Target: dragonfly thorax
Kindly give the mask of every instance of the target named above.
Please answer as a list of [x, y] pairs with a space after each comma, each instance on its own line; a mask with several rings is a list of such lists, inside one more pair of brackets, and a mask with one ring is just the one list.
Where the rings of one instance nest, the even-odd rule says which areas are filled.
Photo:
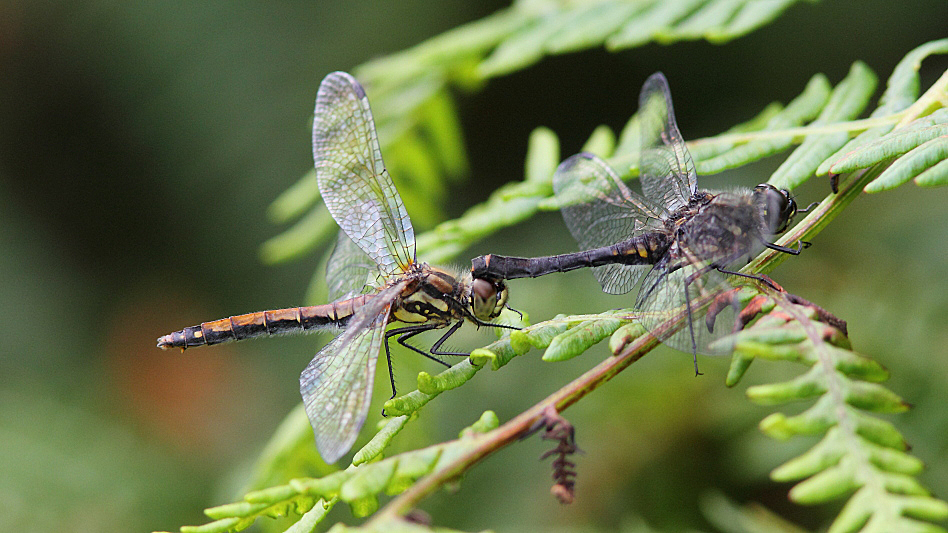
[[424, 263], [414, 263], [403, 276], [411, 278], [404, 288], [392, 307], [392, 319], [407, 323], [441, 322], [446, 323], [464, 318], [466, 314], [464, 308], [464, 301], [460, 298], [461, 288], [456, 277], [450, 273]]
[[763, 224], [760, 218], [761, 214], [756, 196], [750, 194], [746, 191], [732, 191], [710, 194], [711, 201], [697, 207], [696, 212], [689, 216], [680, 224], [676, 238], [677, 249], [692, 259], [718, 265], [726, 265], [751, 252], [761, 244]]

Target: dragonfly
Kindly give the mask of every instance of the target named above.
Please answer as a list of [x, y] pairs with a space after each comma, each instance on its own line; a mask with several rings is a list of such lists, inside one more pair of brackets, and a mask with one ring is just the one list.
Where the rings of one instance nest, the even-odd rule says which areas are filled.
[[[650, 332], [658, 332], [671, 319], [677, 318], [684, 324], [674, 331], [657, 335], [666, 345], [693, 354], [696, 376], [698, 372], [697, 354], [726, 353], [732, 348], [718, 341], [729, 331], [713, 327], [716, 319], [732, 313], [735, 325], [744, 318], [735, 297], [722, 310], [719, 296], [727, 293], [734, 278], [753, 278], [778, 288], [768, 277], [737, 272], [733, 267], [765, 247], [797, 256], [806, 242], [791, 248], [769, 242], [768, 237], [785, 231], [797, 213], [807, 211], [799, 209], [789, 191], [762, 184], [753, 188], [719, 192], [698, 189], [694, 162], [679, 131], [666, 78], [661, 72], [649, 76], [640, 93], [638, 117], [641, 137], [639, 171], [643, 195], [631, 190], [605, 161], [590, 153], [575, 154], [560, 164], [553, 177], [553, 186], [566, 224], [581, 248], [580, 252], [545, 257], [527, 258], [486, 255], [471, 260], [474, 279], [507, 280], [591, 267], [605, 293], [626, 294], [642, 279], [635, 305], [637, 317]], [[703, 328], [698, 322], [701, 316], [707, 319]]]
[[[158, 338], [158, 347], [183, 349], [268, 335], [336, 329], [343, 331], [316, 354], [300, 376], [300, 391], [321, 457], [332, 464], [349, 451], [366, 419], [371, 397], [377, 360], [383, 344], [394, 398], [395, 388], [389, 342], [394, 336], [401, 345], [450, 367], [439, 356], [468, 354], [440, 350], [443, 343], [467, 321], [482, 326], [516, 329], [507, 325], [490, 322], [505, 309], [509, 295], [503, 280], [473, 279], [469, 273], [461, 276], [416, 260], [414, 230], [402, 201], [384, 165], [370, 105], [364, 88], [348, 73], [334, 71], [321, 82], [315, 105], [313, 132], [313, 152], [319, 190], [327, 208], [342, 230], [326, 267], [331, 303], [250, 313], [199, 324]], [[406, 342], [420, 332], [448, 328], [427, 352]], [[395, 322], [405, 324], [387, 331], [387, 324]]]

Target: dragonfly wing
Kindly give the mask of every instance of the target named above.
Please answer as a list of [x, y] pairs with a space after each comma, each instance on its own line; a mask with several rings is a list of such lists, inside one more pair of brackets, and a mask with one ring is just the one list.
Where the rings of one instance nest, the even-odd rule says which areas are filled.
[[378, 269], [368, 255], [352, 241], [344, 231], [340, 231], [334, 248], [326, 267], [326, 280], [328, 288], [329, 301], [335, 301], [350, 298], [362, 293], [369, 281], [372, 274], [378, 274]]
[[313, 134], [313, 151], [319, 189], [332, 216], [349, 237], [374, 260], [384, 274], [392, 274], [403, 270], [414, 261], [415, 243], [413, 228], [402, 201], [384, 165], [374, 122], [366, 93], [360, 84], [348, 73], [335, 72], [328, 75], [321, 83], [315, 104]]
[[[657, 336], [664, 344], [687, 353], [699, 353], [707, 355], [719, 355], [731, 353], [729, 348], [711, 343], [731, 333], [737, 310], [729, 306], [719, 311], [715, 318], [713, 330], [709, 330], [705, 320], [707, 309], [716, 296], [732, 287], [725, 276], [705, 263], [695, 264], [681, 264], [680, 269], [668, 261], [664, 260], [652, 268], [645, 277], [635, 307], [641, 314], [640, 321], [647, 330]], [[670, 331], [663, 331], [668, 321], [681, 320]], [[690, 328], [686, 302], [691, 304]]]
[[696, 172], [693, 160], [680, 133], [676, 122], [667, 80], [659, 71], [648, 78], [642, 88], [639, 100], [639, 113], [641, 128], [641, 145], [640, 176], [645, 196], [661, 205], [671, 212], [685, 206], [696, 191]]
[[[587, 250], [611, 245], [647, 231], [655, 231], [661, 229], [662, 208], [628, 188], [610, 166], [597, 156], [587, 153], [581, 153], [570, 157], [560, 164], [553, 178], [554, 189], [566, 224], [582, 250]], [[613, 264], [593, 268], [593, 272], [605, 292], [615, 294], [629, 292], [644, 270], [641, 266]]]
[[317, 448], [324, 461], [332, 464], [349, 451], [366, 419], [372, 393], [376, 363], [383, 340], [391, 306], [395, 298], [406, 285], [404, 281], [380, 292], [357, 311], [350, 321], [345, 331], [319, 351], [300, 376], [300, 387], [305, 409], [314, 431]]

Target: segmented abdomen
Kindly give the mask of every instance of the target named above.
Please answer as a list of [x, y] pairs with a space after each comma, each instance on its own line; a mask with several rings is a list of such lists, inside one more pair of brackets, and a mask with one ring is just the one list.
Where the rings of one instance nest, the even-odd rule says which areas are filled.
[[663, 233], [654, 232], [636, 236], [616, 244], [569, 254], [532, 258], [525, 258], [490, 255], [478, 257], [472, 260], [472, 274], [474, 278], [501, 279], [514, 279], [528, 277], [536, 277], [558, 272], [565, 272], [581, 268], [602, 266], [610, 264], [643, 265], [655, 264], [668, 248], [668, 236]]
[[174, 348], [184, 349], [195, 346], [210, 345], [268, 335], [298, 332], [332, 326], [343, 327], [356, 310], [366, 303], [373, 295], [363, 295], [354, 298], [322, 305], [263, 311], [234, 316], [192, 326], [158, 338], [158, 347], [163, 349]]

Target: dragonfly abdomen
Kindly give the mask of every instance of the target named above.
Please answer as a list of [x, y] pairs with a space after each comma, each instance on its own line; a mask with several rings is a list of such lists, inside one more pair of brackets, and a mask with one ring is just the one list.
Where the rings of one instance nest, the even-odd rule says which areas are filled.
[[239, 315], [191, 326], [164, 336], [158, 339], [158, 348], [179, 348], [183, 350], [190, 347], [217, 344], [263, 336], [300, 332], [328, 327], [344, 327], [352, 316], [372, 295], [362, 295], [357, 297], [328, 304], [263, 311]]
[[532, 258], [526, 258], [489, 255], [478, 257], [472, 260], [472, 274], [475, 279], [514, 279], [528, 277], [537, 277], [551, 273], [572, 271], [576, 269], [614, 264], [643, 265], [656, 263], [668, 248], [668, 235], [656, 232], [637, 236], [616, 244], [569, 254]]

